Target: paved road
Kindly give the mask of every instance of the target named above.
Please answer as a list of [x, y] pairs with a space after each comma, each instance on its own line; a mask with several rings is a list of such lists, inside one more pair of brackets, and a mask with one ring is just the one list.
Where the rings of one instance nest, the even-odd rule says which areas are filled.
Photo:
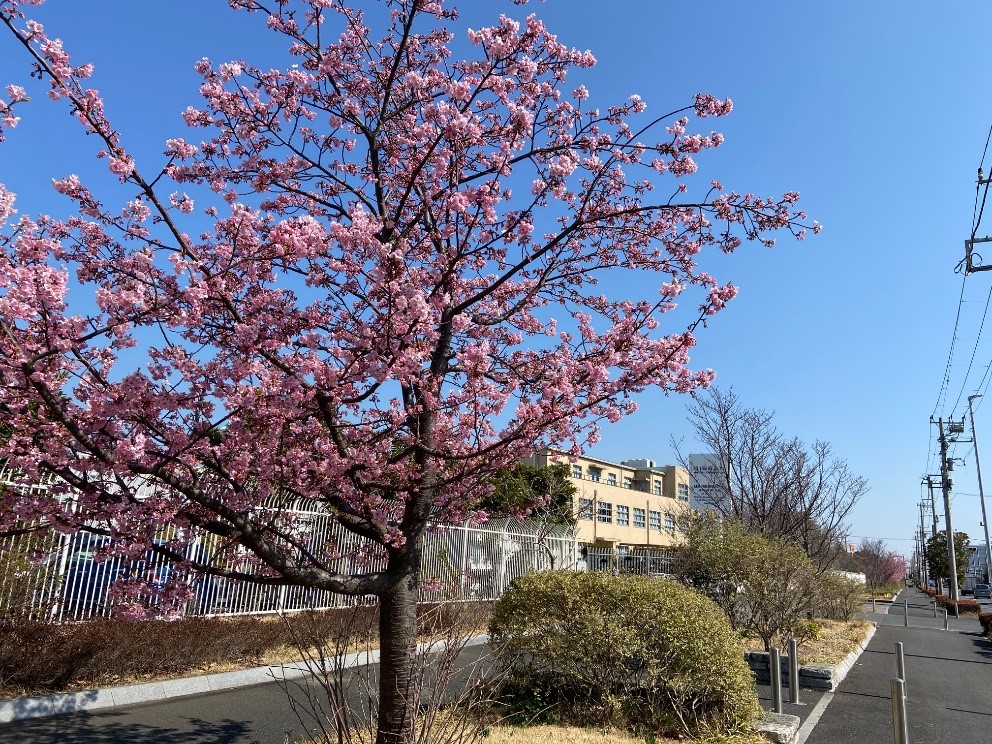
[[[891, 710], [890, 679], [896, 676], [895, 642], [903, 642], [905, 656], [909, 739], [912, 744], [943, 744], [949, 741], [992, 742], [992, 644], [980, 635], [980, 627], [974, 616], [963, 619], [949, 618], [949, 631], [943, 631], [943, 617], [933, 618], [929, 599], [913, 588], [901, 592], [891, 612], [870, 617], [880, 624], [875, 636], [836, 692], [826, 698], [826, 707], [804, 741], [808, 744], [875, 744], [893, 741]], [[901, 604], [904, 599], [909, 603], [910, 627], [905, 627]]]
[[[880, 625], [876, 634], [837, 692], [825, 694], [802, 690], [799, 705], [788, 702], [788, 690], [783, 690], [784, 712], [801, 717], [800, 742], [811, 744], [878, 744], [892, 741], [890, 678], [895, 676], [894, 642], [903, 641], [907, 666], [908, 712], [911, 744], [941, 743], [951, 741], [992, 742], [992, 645], [980, 636], [977, 620], [948, 618], [949, 631], [944, 631], [942, 612], [934, 619], [932, 605], [926, 596], [912, 589], [904, 591], [891, 606], [877, 602], [875, 611], [864, 616]], [[311, 727], [294, 713], [283, 685], [273, 684], [91, 713], [78, 713], [0, 726], [0, 744], [138, 744], [171, 744], [179, 742], [194, 744], [279, 744], [287, 734], [298, 738]], [[771, 692], [768, 686], [757, 687], [763, 708], [771, 709]], [[910, 627], [904, 627], [902, 600], [908, 600]], [[467, 661], [484, 652], [484, 646], [466, 650]]]
[[[307, 703], [307, 692], [297, 684], [272, 683], [228, 691], [100, 711], [75, 713], [0, 725], [0, 743], [7, 744], [227, 744], [281, 744], [287, 735], [294, 741], [313, 730], [313, 721], [308, 712], [314, 708]], [[464, 668], [471, 668], [487, 654], [485, 645], [465, 648], [459, 658]], [[360, 683], [351, 671], [353, 682], [353, 703], [361, 698]], [[300, 703], [298, 716], [289, 700], [290, 696]], [[326, 705], [326, 696], [317, 696]], [[377, 669], [372, 666], [372, 680]]]

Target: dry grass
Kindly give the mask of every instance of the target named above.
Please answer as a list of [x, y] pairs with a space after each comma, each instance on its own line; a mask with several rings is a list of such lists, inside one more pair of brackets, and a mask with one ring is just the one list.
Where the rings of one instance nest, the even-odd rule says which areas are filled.
[[[613, 729], [549, 725], [529, 726], [490, 726], [475, 744], [645, 744], [649, 742], [656, 744], [685, 744], [686, 740], [655, 736], [635, 735]], [[768, 744], [768, 739], [755, 733], [732, 736], [721, 736], [707, 737], [691, 740], [696, 744]], [[428, 740], [440, 744], [455, 744], [462, 740], [442, 729], [437, 731], [437, 736], [431, 735]], [[304, 739], [296, 744], [328, 744], [327, 740], [317, 739]], [[361, 735], [356, 735], [355, 742], [363, 742]]]
[[[845, 657], [863, 642], [872, 626], [871, 622], [860, 620], [852, 620], [848, 621], [819, 619], [817, 623], [821, 624], [822, 630], [818, 638], [807, 640], [799, 646], [799, 659], [801, 664], [821, 664], [832, 665], [840, 663]], [[749, 638], [744, 640], [747, 649], [753, 651], [763, 651], [764, 647], [759, 639]]]
[[[482, 740], [483, 744], [643, 744], [647, 741], [652, 741], [656, 744], [684, 744], [684, 740], [656, 737], [649, 739], [644, 736], [635, 736], [621, 731], [586, 728], [541, 725], [543, 726], [523, 727], [499, 726], [488, 729], [488, 735]], [[694, 740], [699, 744], [767, 744], [768, 740], [757, 734]]]

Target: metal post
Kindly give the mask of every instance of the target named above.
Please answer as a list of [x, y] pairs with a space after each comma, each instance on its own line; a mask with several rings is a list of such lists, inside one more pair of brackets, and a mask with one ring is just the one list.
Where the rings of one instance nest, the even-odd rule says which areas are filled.
[[467, 597], [469, 580], [468, 573], [469, 531], [469, 523], [468, 519], [462, 527], [463, 533], [461, 546], [460, 567], [460, 590], [459, 595], [463, 598]]
[[908, 723], [906, 715], [906, 703], [904, 693], [904, 680], [897, 678], [892, 678], [890, 682], [893, 726], [893, 740], [894, 744], [909, 744], [908, 733]]
[[895, 642], [896, 672], [898, 678], [903, 681], [903, 694], [906, 695], [906, 681], [907, 679], [905, 669], [904, 647], [902, 642]]
[[908, 627], [909, 625], [908, 604], [908, 600], [904, 600], [904, 626]]
[[935, 619], [937, 616], [937, 603], [935, 600], [932, 602], [933, 616]]
[[798, 650], [798, 643], [796, 639], [792, 638], [789, 645], [789, 678], [790, 700], [791, 704], [799, 704], [799, 673]]
[[946, 609], [943, 610], [944, 630], [948, 630], [948, 614]]
[[980, 465], [977, 437], [972, 407], [972, 401], [976, 398], [982, 396], [979, 394], [975, 394], [968, 397], [968, 403], [976, 463], [976, 468], [978, 479], [979, 495], [981, 506], [982, 519], [985, 541], [986, 563], [986, 573], [992, 570], [992, 544], [990, 544], [989, 531], [983, 487], [981, 466]]
[[781, 668], [780, 651], [777, 647], [769, 650], [770, 678], [773, 712], [780, 714], [783, 713], [783, 707], [781, 683]]
[[874, 596], [873, 596], [871, 601], [872, 603], [872, 613], [876, 613], [876, 600]]

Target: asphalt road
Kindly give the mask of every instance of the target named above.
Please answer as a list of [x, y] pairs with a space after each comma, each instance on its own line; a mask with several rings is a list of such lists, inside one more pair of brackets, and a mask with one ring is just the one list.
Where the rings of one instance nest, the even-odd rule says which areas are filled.
[[[280, 744], [285, 741], [295, 741], [314, 730], [314, 701], [327, 709], [327, 697], [321, 693], [291, 682], [286, 685], [276, 682], [240, 689], [99, 711], [75, 713], [0, 725], [0, 742], [7, 744], [246, 744]], [[458, 659], [463, 674], [452, 681], [452, 689], [457, 689], [472, 670], [485, 663], [486, 646], [474, 646], [464, 649]], [[348, 671], [351, 688], [350, 700], [353, 706], [364, 707], [368, 703], [362, 693], [363, 679], [375, 682], [376, 666]]]
[[[904, 643], [909, 741], [913, 744], [944, 744], [949, 741], [992, 742], [992, 645], [980, 633], [980, 627], [974, 616], [963, 619], [948, 619], [949, 630], [944, 632], [942, 611], [934, 618], [929, 598], [913, 589], [907, 589], [900, 594], [890, 612], [871, 617], [881, 623], [868, 646], [837, 690], [830, 697], [815, 726], [804, 741], [808, 744], [858, 744], [893, 741], [892, 711], [890, 680], [896, 676], [895, 642]], [[905, 628], [902, 600], [908, 600], [910, 625]]]

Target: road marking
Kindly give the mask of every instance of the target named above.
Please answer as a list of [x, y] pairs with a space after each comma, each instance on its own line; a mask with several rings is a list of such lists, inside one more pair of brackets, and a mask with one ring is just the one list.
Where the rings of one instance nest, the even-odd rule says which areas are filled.
[[833, 697], [833, 692], [826, 692], [813, 709], [798, 731], [794, 744], [804, 744], [808, 737], [815, 727], [827, 706]]

